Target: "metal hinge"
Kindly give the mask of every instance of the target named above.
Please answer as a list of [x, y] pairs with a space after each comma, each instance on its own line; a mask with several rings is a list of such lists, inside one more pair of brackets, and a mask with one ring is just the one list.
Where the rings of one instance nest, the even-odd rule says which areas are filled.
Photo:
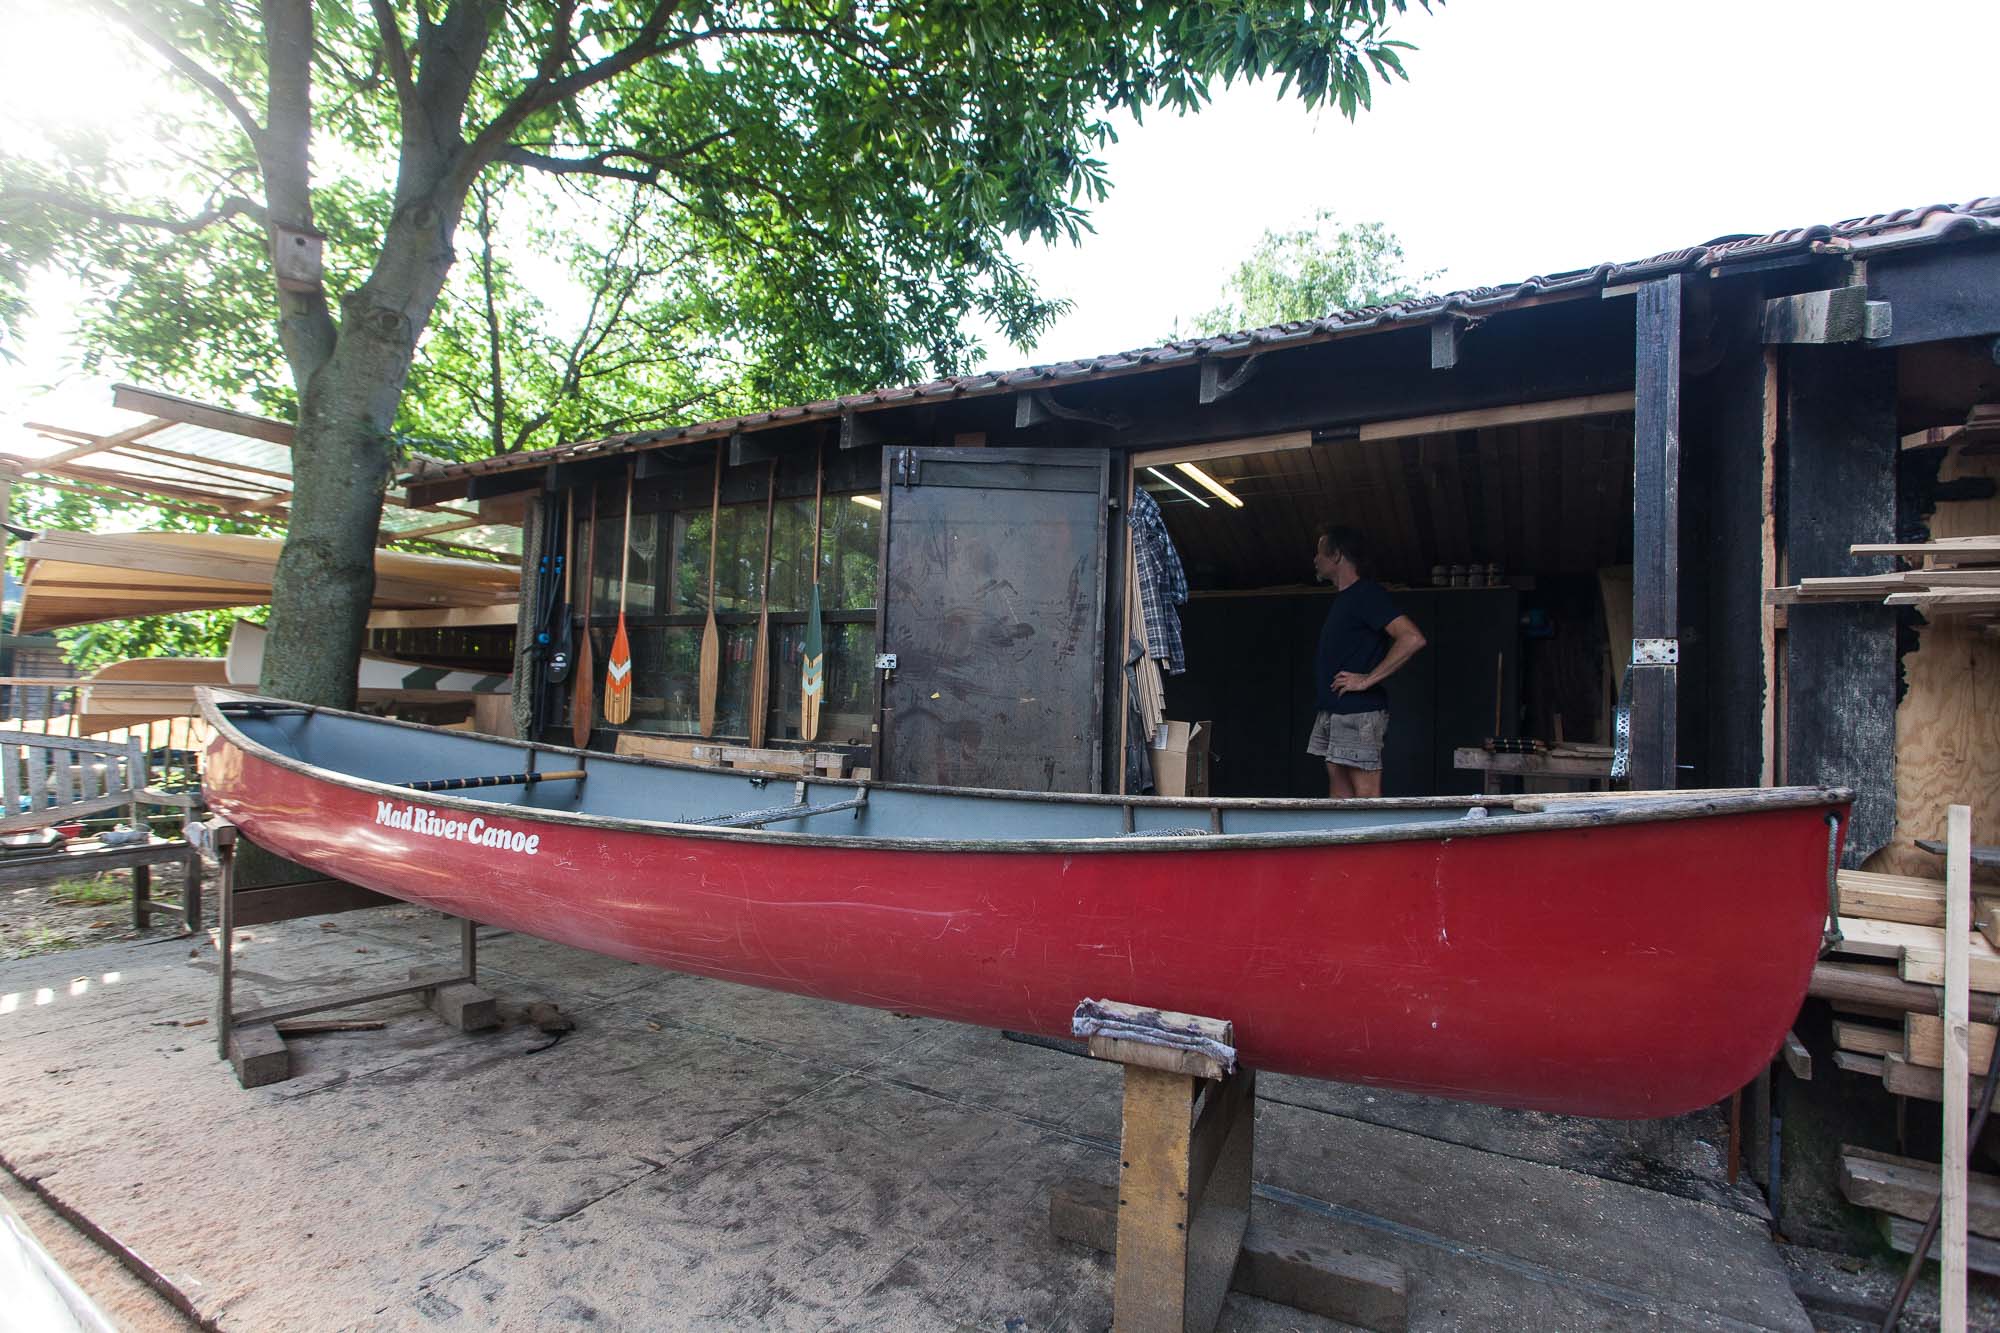
[[1678, 661], [1678, 640], [1674, 638], [1635, 638], [1632, 642], [1631, 666], [1644, 666], [1676, 665]]

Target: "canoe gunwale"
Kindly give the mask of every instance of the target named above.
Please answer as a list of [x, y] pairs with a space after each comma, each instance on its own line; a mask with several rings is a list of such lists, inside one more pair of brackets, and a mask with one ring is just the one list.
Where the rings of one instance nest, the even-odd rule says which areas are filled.
[[[1841, 787], [1747, 788], [1738, 793], [1603, 800], [1603, 810], [1511, 814], [1504, 818], [1467, 819], [1451, 817], [1342, 830], [1147, 835], [1143, 832], [1103, 837], [955, 839], [830, 834], [633, 819], [479, 800], [448, 793], [422, 792], [357, 776], [282, 754], [243, 733], [220, 703], [262, 703], [428, 734], [438, 730], [421, 724], [199, 686], [196, 699], [216, 737], [262, 762], [328, 785], [437, 808], [577, 828], [801, 847], [947, 853], [990, 852], [1054, 854], [1192, 852], [1354, 845], [1540, 833], [1849, 805], [1853, 793]], [[1510, 795], [1383, 798], [1368, 800], [1167, 797], [1088, 793], [1049, 793], [877, 783], [852, 779], [734, 770], [479, 734], [476, 739], [538, 754], [573, 757], [590, 763], [797, 780], [819, 787], [974, 798], [1199, 811], [1226, 810], [1435, 810], [1461, 813], [1476, 807], [1511, 809], [1516, 798]], [[1560, 794], [1536, 793], [1532, 799], [1559, 799]]]

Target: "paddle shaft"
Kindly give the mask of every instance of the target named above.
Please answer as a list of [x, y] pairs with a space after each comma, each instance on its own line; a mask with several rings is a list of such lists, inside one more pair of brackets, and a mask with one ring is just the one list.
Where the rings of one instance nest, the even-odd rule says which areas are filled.
[[720, 652], [719, 633], [715, 608], [716, 568], [720, 491], [722, 473], [724, 441], [718, 440], [717, 445], [711, 513], [707, 611], [699, 653], [699, 682], [698, 705], [700, 734], [705, 737], [714, 735], [719, 687]]
[[444, 792], [501, 786], [530, 785], [551, 781], [582, 780], [585, 776], [585, 769], [567, 770], [439, 779], [402, 784], [409, 789], [422, 792]]
[[571, 705], [572, 739], [576, 749], [587, 748], [595, 708], [591, 627], [591, 614], [594, 609], [594, 559], [597, 495], [594, 484], [591, 497], [589, 530], [585, 540], [586, 574], [584, 585], [584, 607], [575, 673], [575, 681]]
[[566, 514], [561, 547], [557, 560], [562, 576], [561, 601], [556, 606], [552, 620], [549, 649], [545, 670], [550, 682], [558, 685], [566, 679], [572, 667], [571, 646], [573, 638], [573, 553], [575, 532], [574, 523], [574, 493], [572, 489], [566, 496]]
[[749, 742], [752, 749], [764, 746], [768, 728], [769, 666], [769, 630], [768, 589], [775, 504], [775, 487], [777, 464], [774, 459], [770, 464], [767, 488], [767, 506], [762, 565], [760, 575], [760, 612], [752, 658], [752, 677], [750, 697]]

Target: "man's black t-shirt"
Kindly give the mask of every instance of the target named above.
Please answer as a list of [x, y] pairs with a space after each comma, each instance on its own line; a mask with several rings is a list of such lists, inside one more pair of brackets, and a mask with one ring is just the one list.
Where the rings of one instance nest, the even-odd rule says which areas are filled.
[[1382, 662], [1391, 641], [1385, 627], [1401, 615], [1381, 584], [1363, 577], [1335, 596], [1322, 628], [1315, 662], [1317, 706], [1323, 712], [1350, 714], [1387, 710], [1386, 689], [1379, 685], [1369, 690], [1335, 694], [1332, 682], [1337, 673], [1348, 671], [1366, 675]]

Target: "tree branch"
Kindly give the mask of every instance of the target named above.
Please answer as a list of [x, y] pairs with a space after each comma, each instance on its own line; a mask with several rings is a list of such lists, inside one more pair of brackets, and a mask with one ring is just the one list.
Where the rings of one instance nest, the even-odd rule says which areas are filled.
[[182, 51], [164, 34], [110, 0], [85, 0], [90, 6], [127, 29], [162, 56], [170, 66], [217, 100], [236, 120], [261, 158], [264, 131], [247, 106], [222, 79]]
[[519, 145], [507, 145], [494, 155], [493, 161], [535, 169], [546, 173], [559, 175], [580, 174], [647, 184], [655, 184], [661, 174], [658, 165], [641, 168], [616, 166], [611, 164], [615, 158], [640, 158], [639, 154], [622, 150], [609, 150], [587, 158], [562, 158], [541, 153]]
[[461, 195], [478, 172], [509, 144], [515, 131], [534, 114], [614, 78], [658, 52], [660, 35], [678, 6], [678, 0], [659, 0], [632, 40], [622, 48], [563, 77], [554, 77], [571, 52], [567, 18], [574, 5], [566, 0], [559, 16], [564, 20], [555, 28], [536, 74], [463, 149], [454, 173], [455, 195]]
[[384, 59], [395, 86], [399, 108], [406, 122], [420, 113], [410, 59], [396, 15], [388, 0], [371, 0], [371, 6], [382, 45]]
[[88, 217], [117, 226], [149, 227], [179, 235], [193, 234], [237, 216], [246, 216], [262, 222], [266, 216], [264, 208], [240, 196], [230, 196], [189, 218], [175, 219], [115, 210], [76, 196], [50, 190], [13, 188], [0, 192], [0, 205], [16, 202], [37, 204]]

